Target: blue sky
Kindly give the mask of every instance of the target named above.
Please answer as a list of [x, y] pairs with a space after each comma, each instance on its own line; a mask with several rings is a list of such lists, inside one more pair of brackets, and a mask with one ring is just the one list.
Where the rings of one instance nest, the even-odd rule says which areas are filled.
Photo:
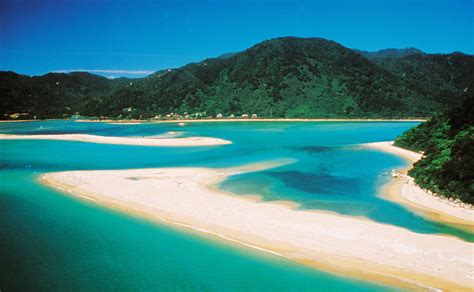
[[282, 36], [321, 37], [336, 41], [347, 47], [368, 50], [391, 48], [415, 47], [430, 53], [448, 53], [456, 50], [474, 55], [474, 0], [363, 0], [307, 1], [289, 0], [167, 1], [128, 1], [84, 0], [80, 1], [0, 0], [0, 70], [12, 70], [23, 74], [38, 75], [53, 71], [88, 70], [107, 76], [144, 76], [150, 71], [179, 66], [229, 52], [240, 51], [266, 39]]

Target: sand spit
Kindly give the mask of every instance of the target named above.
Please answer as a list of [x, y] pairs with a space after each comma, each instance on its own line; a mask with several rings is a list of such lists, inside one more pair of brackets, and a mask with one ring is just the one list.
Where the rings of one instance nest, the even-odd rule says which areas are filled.
[[112, 137], [83, 134], [69, 134], [47, 135], [20, 135], [0, 134], [0, 140], [15, 140], [19, 139], [26, 140], [59, 140], [74, 141], [107, 144], [135, 145], [140, 146], [186, 147], [195, 146], [211, 146], [231, 144], [232, 142], [224, 139], [208, 137], [197, 137], [175, 138], [158, 138], [136, 137]]
[[[470, 229], [474, 229], [474, 210], [471, 205], [453, 202], [443, 197], [433, 194], [428, 191], [421, 188], [414, 182], [413, 178], [409, 177], [406, 173], [408, 169], [403, 169], [394, 174], [393, 182], [384, 189], [383, 195], [387, 198], [422, 212], [437, 220], [464, 225]], [[380, 142], [364, 144], [363, 147], [375, 149], [401, 156], [410, 162], [410, 166], [417, 161], [422, 158], [422, 154], [397, 147], [393, 145], [393, 140], [386, 142]]]
[[99, 171], [71, 171], [45, 174], [41, 178], [42, 182], [78, 197], [90, 199], [99, 204], [182, 228], [186, 228], [282, 256], [299, 262], [350, 276], [399, 285], [406, 288], [422, 288], [433, 287], [456, 291], [474, 289], [474, 244], [449, 236], [418, 234], [399, 227], [373, 222], [369, 220], [323, 212], [295, 210], [284, 204], [266, 203], [220, 192], [213, 187], [228, 176], [246, 171], [253, 171], [277, 165], [256, 164], [230, 169], [191, 168], [169, 168]]

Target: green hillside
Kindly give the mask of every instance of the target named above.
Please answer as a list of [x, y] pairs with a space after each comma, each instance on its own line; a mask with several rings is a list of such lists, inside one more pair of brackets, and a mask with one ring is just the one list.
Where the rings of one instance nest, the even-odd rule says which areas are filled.
[[456, 198], [468, 203], [474, 204], [474, 98], [468, 96], [464, 103], [447, 114], [432, 119], [406, 132], [401, 136], [396, 139], [395, 145], [413, 150], [421, 151], [425, 152], [424, 158], [417, 162], [409, 172], [410, 176], [414, 177], [416, 183], [422, 187], [430, 190], [438, 194], [451, 198]]
[[[335, 42], [317, 38], [303, 38], [285, 37], [262, 42], [242, 52], [229, 54], [186, 65], [180, 68], [160, 71], [145, 78], [112, 80], [86, 73], [50, 74], [38, 77], [30, 77], [8, 72], [0, 72], [0, 87], [2, 99], [0, 111], [3, 115], [22, 111], [41, 118], [61, 117], [77, 112], [83, 115], [94, 116], [148, 118], [173, 112], [178, 114], [204, 112], [206, 116], [214, 116], [218, 113], [225, 115], [256, 114], [260, 117], [349, 118], [392, 118], [427, 117], [440, 113], [459, 104], [463, 95], [469, 94], [474, 86], [472, 77], [466, 75], [474, 70], [474, 57], [460, 54], [437, 56], [422, 54], [387, 54], [390, 58], [374, 57], [367, 53], [346, 48]], [[404, 59], [419, 55], [423, 58], [411, 69], [407, 68], [414, 63]], [[452, 60], [443, 64], [445, 59]]]
[[[449, 102], [449, 97], [454, 95], [458, 96], [463, 94], [467, 94], [473, 97], [474, 87], [474, 57], [458, 52], [450, 54], [427, 54], [415, 49], [393, 50], [384, 50], [371, 53], [365, 52], [361, 53], [378, 65], [406, 80], [412, 81], [425, 90], [437, 95], [439, 100], [445, 99], [445, 102]], [[461, 102], [458, 98], [455, 102]]]
[[115, 88], [124, 86], [122, 79], [114, 80], [84, 72], [76, 72], [67, 74], [57, 73], [49, 73], [45, 75], [36, 77], [31, 77], [17, 74], [13, 72], [0, 72], [0, 105], [1, 113], [5, 114], [18, 113], [29, 113], [29, 118], [36, 116], [39, 118], [61, 118], [64, 116], [68, 116], [83, 108], [91, 100], [108, 92], [112, 92]]

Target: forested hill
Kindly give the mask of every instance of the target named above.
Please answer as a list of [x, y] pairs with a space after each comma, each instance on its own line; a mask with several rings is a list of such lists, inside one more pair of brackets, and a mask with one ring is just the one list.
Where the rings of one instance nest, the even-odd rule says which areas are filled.
[[86, 73], [52, 74], [36, 77], [30, 77], [9, 72], [0, 72], [1, 114], [24, 113], [38, 118], [67, 116], [77, 112], [82, 115], [93, 116], [148, 118], [173, 112], [178, 114], [204, 112], [206, 116], [256, 114], [260, 117], [307, 117], [388, 118], [425, 117], [440, 113], [459, 104], [467, 96], [471, 96], [474, 89], [474, 57], [462, 54], [430, 55], [414, 50], [408, 54], [387, 53], [378, 54], [352, 50], [332, 41], [318, 38], [303, 38], [285, 37], [262, 42], [242, 52], [223, 55], [179, 68], [159, 71], [145, 78], [135, 79], [124, 78], [112, 80]]
[[441, 98], [444, 96], [448, 97], [453, 94], [460, 95], [464, 93], [469, 94], [473, 97], [474, 87], [474, 56], [457, 52], [445, 55], [439, 54], [427, 54], [413, 48], [399, 50], [391, 49], [382, 50], [377, 52], [361, 52], [361, 54], [380, 66], [406, 80], [410, 80], [426, 90], [434, 92], [439, 92]]
[[395, 144], [398, 146], [419, 151], [421, 150], [425, 152], [424, 158], [417, 162], [409, 172], [410, 176], [414, 177], [417, 184], [438, 194], [451, 198], [455, 198], [474, 205], [474, 98], [470, 97], [461, 106], [452, 110], [447, 114], [434, 118], [406, 132], [396, 140]]

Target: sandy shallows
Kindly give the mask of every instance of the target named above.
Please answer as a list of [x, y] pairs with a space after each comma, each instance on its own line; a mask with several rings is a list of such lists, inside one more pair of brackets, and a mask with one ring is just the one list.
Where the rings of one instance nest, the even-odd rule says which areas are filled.
[[0, 134], [0, 140], [16, 140], [20, 139], [35, 140], [59, 140], [74, 141], [107, 144], [135, 145], [140, 146], [163, 146], [178, 147], [201, 146], [210, 146], [230, 144], [233, 142], [224, 139], [207, 137], [197, 137], [175, 138], [158, 138], [136, 137], [112, 137], [83, 134], [70, 134], [48, 135], [20, 135]]
[[302, 263], [349, 276], [398, 285], [407, 288], [435, 287], [458, 291], [474, 288], [474, 244], [447, 236], [419, 234], [394, 226], [377, 223], [366, 219], [343, 216], [326, 212], [293, 210], [289, 205], [280, 203], [266, 203], [220, 192], [214, 187], [216, 183], [233, 174], [260, 169], [273, 166], [261, 164], [234, 169], [180, 168], [145, 169], [102, 171], [71, 171], [46, 174], [41, 177], [42, 182], [71, 194], [97, 203], [168, 224], [186, 228], [282, 256]]

